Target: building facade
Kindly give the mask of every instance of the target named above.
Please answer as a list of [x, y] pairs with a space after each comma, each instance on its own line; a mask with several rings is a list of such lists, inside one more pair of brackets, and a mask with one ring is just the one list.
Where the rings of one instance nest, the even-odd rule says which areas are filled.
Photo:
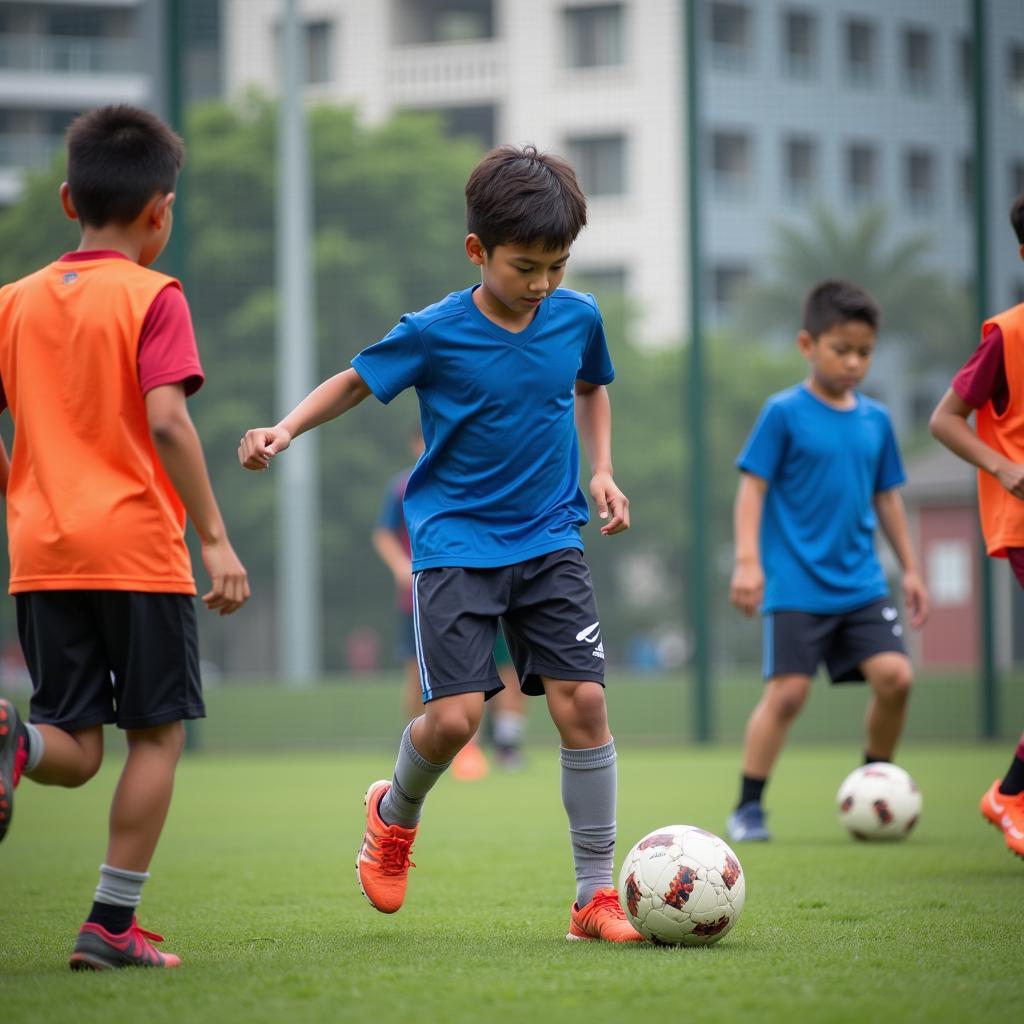
[[[681, 0], [379, 0], [303, 0], [310, 95], [354, 104], [369, 122], [407, 108], [439, 111], [453, 133], [472, 133], [485, 142], [529, 142], [564, 153], [575, 163], [590, 199], [592, 223], [573, 251], [576, 274], [624, 289], [639, 313], [641, 336], [654, 343], [678, 340], [687, 330], [683, 37]], [[924, 230], [934, 235], [933, 260], [954, 279], [969, 279], [973, 265], [972, 228], [973, 151], [970, 94], [970, 5], [962, 0], [706, 0], [699, 7], [703, 133], [700, 140], [706, 293], [712, 320], [727, 319], [739, 285], [762, 272], [773, 253], [773, 227], [781, 221], [800, 225], [816, 202], [852, 219], [869, 204], [885, 205], [893, 240]], [[1024, 191], [1024, 5], [1017, 0], [990, 0], [986, 52], [992, 144], [989, 185], [993, 222], [1003, 225], [1011, 196]], [[280, 0], [224, 0], [226, 89], [236, 94], [253, 85], [273, 92], [277, 79], [275, 48], [281, 9]], [[1004, 231], [993, 231], [993, 305], [1001, 307], [1024, 298], [1024, 266], [1016, 262]]]

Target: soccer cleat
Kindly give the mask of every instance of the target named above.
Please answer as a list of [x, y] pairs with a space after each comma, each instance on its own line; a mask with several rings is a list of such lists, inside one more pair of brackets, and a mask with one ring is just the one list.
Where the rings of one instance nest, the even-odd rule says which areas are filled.
[[613, 888], [603, 888], [596, 891], [591, 901], [581, 908], [574, 902], [570, 913], [570, 928], [566, 936], [566, 940], [577, 941], [602, 940], [612, 942], [623, 942], [642, 941], [643, 937], [627, 919], [619, 900], [617, 891]]
[[68, 963], [72, 970], [101, 970], [140, 967], [176, 968], [182, 963], [178, 956], [156, 950], [150, 943], [164, 941], [162, 936], [141, 928], [133, 917], [132, 926], [123, 933], [113, 934], [98, 924], [87, 922], [82, 925]]
[[759, 802], [751, 801], [742, 805], [729, 815], [726, 824], [727, 833], [731, 841], [740, 842], [767, 841], [771, 839], [771, 834], [765, 824], [765, 814]]
[[14, 790], [18, 784], [28, 753], [25, 729], [15, 706], [9, 701], [0, 699], [0, 841], [4, 838], [9, 828], [13, 814]]
[[366, 828], [356, 863], [358, 884], [363, 895], [374, 908], [383, 913], [394, 913], [402, 906], [407, 885], [409, 868], [415, 866], [409, 857], [418, 829], [386, 824], [381, 818], [379, 812], [380, 801], [391, 787], [391, 781], [379, 780], [369, 787], [364, 799], [366, 810]]
[[980, 808], [983, 815], [989, 822], [1002, 831], [1007, 847], [1018, 856], [1024, 858], [1024, 793], [1010, 795], [1001, 793], [999, 789], [1001, 781], [997, 779], [982, 797]]
[[474, 738], [461, 749], [453, 760], [451, 767], [452, 777], [460, 781], [475, 781], [486, 777], [489, 771], [487, 759], [481, 748]]

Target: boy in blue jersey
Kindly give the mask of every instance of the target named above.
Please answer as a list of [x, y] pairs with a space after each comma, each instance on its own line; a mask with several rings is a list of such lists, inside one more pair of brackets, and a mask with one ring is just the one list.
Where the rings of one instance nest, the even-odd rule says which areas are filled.
[[590, 489], [607, 537], [629, 528], [629, 504], [612, 477], [610, 408], [606, 387], [615, 376], [594, 297], [559, 288], [572, 243], [586, 222], [586, 202], [568, 163], [534, 149], [503, 146], [486, 155], [467, 181], [467, 257], [481, 270], [481, 282], [401, 320], [385, 338], [356, 355], [350, 368], [322, 383], [275, 427], [252, 429], [242, 439], [238, 457], [245, 468], [262, 471], [300, 433], [350, 410], [371, 393], [385, 404], [411, 386], [419, 398], [425, 450], [408, 480], [404, 505], [412, 551], [415, 638], [425, 709], [404, 731], [392, 780], [376, 781], [366, 793], [366, 830], [356, 866], [361, 890], [376, 910], [393, 914], [404, 901], [413, 842], [426, 795], [478, 728], [485, 702], [503, 687], [491, 653], [501, 616], [522, 688], [527, 694], [544, 695], [561, 739], [561, 779], [577, 882], [567, 938], [634, 942], [641, 938], [624, 917], [612, 881], [615, 828], [616, 759], [603, 693], [604, 654], [598, 614], [579, 530], [589, 519], [587, 501], [579, 486], [579, 433], [591, 467]]
[[735, 505], [736, 562], [731, 584], [731, 600], [747, 617], [763, 611], [765, 690], [746, 727], [740, 802], [727, 821], [728, 836], [735, 841], [768, 840], [761, 797], [789, 728], [805, 702], [818, 664], [824, 661], [833, 683], [867, 681], [873, 691], [866, 715], [865, 763], [890, 760], [902, 731], [913, 676], [902, 638], [902, 627], [874, 547], [874, 530], [880, 524], [903, 570], [902, 591], [912, 625], [917, 629], [927, 618], [927, 594], [916, 568], [899, 487], [905, 479], [896, 439], [885, 407], [856, 391], [871, 365], [879, 319], [878, 307], [862, 289], [843, 281], [824, 281], [809, 292], [797, 343], [811, 370], [806, 381], [769, 398], [736, 464], [742, 473]]

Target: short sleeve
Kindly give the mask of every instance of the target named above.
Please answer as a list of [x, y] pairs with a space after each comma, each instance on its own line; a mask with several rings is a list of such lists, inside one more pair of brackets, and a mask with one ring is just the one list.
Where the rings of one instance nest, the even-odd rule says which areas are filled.
[[170, 283], [159, 292], [146, 313], [140, 333], [137, 357], [137, 366], [141, 391], [145, 394], [159, 386], [180, 383], [184, 385], [186, 395], [190, 395], [199, 389], [204, 379], [188, 304], [180, 288]]
[[906, 477], [895, 434], [889, 416], [884, 414], [882, 445], [874, 489], [876, 493], [889, 490], [905, 483]]
[[991, 400], [998, 413], [1003, 412], [1008, 398], [1008, 389], [1005, 370], [1003, 336], [998, 324], [989, 324], [983, 334], [981, 342], [952, 380], [952, 389], [961, 400], [974, 409], [980, 408]]
[[429, 365], [424, 345], [419, 332], [410, 316], [404, 316], [396, 326], [381, 340], [365, 349], [353, 358], [352, 365], [373, 393], [382, 403], [387, 404], [407, 388], [425, 384], [429, 371]]
[[599, 385], [610, 383], [615, 377], [614, 369], [607, 346], [602, 317], [595, 304], [595, 321], [584, 352], [577, 378], [589, 383]]
[[376, 522], [376, 527], [396, 533], [404, 526], [404, 514], [402, 498], [402, 491], [399, 480], [392, 479], [387, 486]]
[[763, 407], [753, 429], [736, 461], [736, 465], [741, 471], [755, 475], [769, 482], [774, 478], [785, 454], [788, 438], [788, 428], [783, 408], [776, 402], [770, 402]]

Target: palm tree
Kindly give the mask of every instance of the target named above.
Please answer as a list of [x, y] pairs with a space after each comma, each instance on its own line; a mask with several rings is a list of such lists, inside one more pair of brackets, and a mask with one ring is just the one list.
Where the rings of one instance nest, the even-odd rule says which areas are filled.
[[949, 279], [930, 262], [935, 240], [928, 232], [919, 232], [891, 242], [887, 238], [887, 213], [882, 207], [871, 207], [849, 226], [842, 224], [836, 215], [820, 206], [813, 209], [806, 228], [784, 223], [776, 226], [776, 245], [771, 257], [772, 276], [751, 282], [739, 296], [740, 325], [752, 335], [793, 331], [807, 290], [816, 282], [829, 277], [845, 278], [867, 289], [882, 308], [882, 332], [900, 339], [908, 345], [912, 365], [934, 368], [936, 364], [958, 365], [974, 334], [968, 288]]

